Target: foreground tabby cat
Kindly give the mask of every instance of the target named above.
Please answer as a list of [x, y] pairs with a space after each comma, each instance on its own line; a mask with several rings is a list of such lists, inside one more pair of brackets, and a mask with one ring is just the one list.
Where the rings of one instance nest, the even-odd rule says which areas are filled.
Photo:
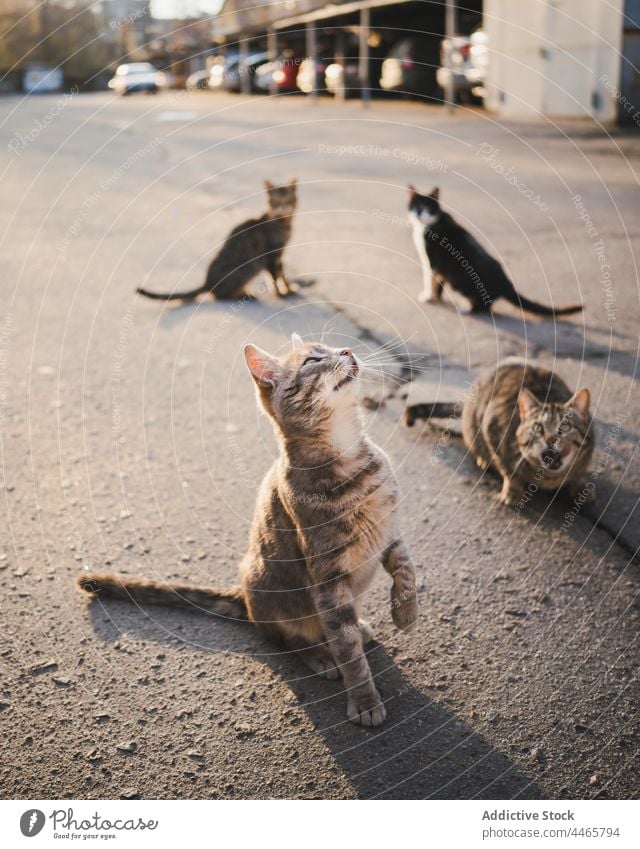
[[586, 494], [584, 477], [593, 452], [592, 422], [589, 413], [590, 394], [585, 388], [572, 395], [564, 382], [556, 375], [540, 365], [515, 358], [507, 358], [475, 381], [461, 409], [459, 404], [419, 404], [407, 406], [405, 413], [405, 423], [411, 427], [417, 418], [447, 418], [459, 416], [461, 410], [464, 442], [480, 469], [492, 468], [502, 476], [503, 484], [500, 500], [511, 507], [521, 503], [526, 486], [552, 490], [568, 485], [572, 495]]
[[267, 210], [260, 218], [247, 220], [233, 229], [220, 250], [209, 266], [205, 281], [199, 288], [185, 292], [157, 293], [141, 288], [136, 289], [137, 293], [153, 299], [166, 300], [190, 300], [207, 293], [218, 299], [235, 299], [243, 296], [245, 286], [262, 271], [268, 272], [275, 293], [282, 298], [295, 290], [286, 280], [283, 269], [282, 254], [291, 234], [293, 214], [296, 206], [296, 179], [288, 185], [277, 187], [265, 180], [268, 204]]
[[240, 565], [239, 586], [225, 590], [193, 587], [89, 573], [78, 577], [78, 585], [92, 595], [110, 596], [143, 604], [163, 604], [204, 609], [225, 617], [252, 620], [263, 634], [297, 652], [312, 670], [329, 678], [343, 676], [347, 692], [347, 718], [362, 725], [379, 726], [387, 713], [373, 680], [362, 645], [372, 638], [367, 626], [358, 619], [358, 608], [380, 562], [391, 577], [391, 614], [396, 627], [407, 630], [418, 620], [414, 571], [408, 550], [398, 530], [396, 518], [397, 488], [387, 456], [368, 439], [363, 427], [358, 399], [361, 365], [349, 349], [336, 350], [321, 344], [305, 344], [294, 334], [292, 351], [278, 359], [250, 344], [245, 347], [246, 362], [256, 384], [261, 405], [273, 422], [281, 452], [263, 481], [257, 502], [247, 551]]
[[418, 297], [421, 302], [440, 302], [444, 283], [470, 300], [471, 312], [489, 312], [494, 301], [502, 298], [528, 312], [546, 316], [557, 316], [575, 313], [584, 309], [581, 304], [558, 308], [547, 307], [530, 300], [519, 294], [500, 263], [485, 250], [476, 239], [449, 214], [441, 209], [439, 201], [439, 189], [435, 188], [427, 195], [421, 195], [409, 185], [409, 215], [413, 228], [414, 241], [420, 258], [423, 271], [423, 290]]

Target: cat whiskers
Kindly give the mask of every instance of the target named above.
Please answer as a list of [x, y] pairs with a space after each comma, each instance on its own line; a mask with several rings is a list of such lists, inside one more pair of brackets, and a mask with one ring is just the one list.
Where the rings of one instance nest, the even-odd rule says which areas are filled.
[[406, 338], [399, 335], [384, 343], [383, 343], [377, 348], [368, 352], [368, 355], [375, 355], [383, 351], [387, 353], [391, 354], [398, 349], [404, 347], [406, 348], [407, 344], [417, 335], [414, 332], [410, 337]]
[[374, 359], [363, 362], [363, 368], [374, 370], [386, 371], [388, 369], [400, 369], [404, 371], [408, 371], [418, 374], [425, 373], [433, 369], [432, 364], [420, 364], [421, 356], [414, 359], [409, 357], [405, 360], [395, 359], [386, 361]]
[[[335, 330], [336, 317], [331, 315], [324, 324], [321, 333], [320, 342], [321, 346], [325, 344], [325, 337], [327, 333], [331, 333]], [[327, 325], [329, 325], [328, 330]]]

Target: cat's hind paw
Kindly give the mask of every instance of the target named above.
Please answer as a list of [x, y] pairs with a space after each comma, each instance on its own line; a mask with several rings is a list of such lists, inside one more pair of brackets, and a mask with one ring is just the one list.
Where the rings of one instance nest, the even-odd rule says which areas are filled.
[[284, 279], [281, 279], [278, 283], [278, 293], [280, 297], [288, 297], [298, 295], [300, 291], [300, 286], [297, 284]]
[[503, 487], [500, 493], [499, 498], [500, 503], [508, 507], [516, 509], [521, 504], [522, 498], [522, 494], [517, 490], [510, 487]]
[[339, 669], [332, 662], [326, 661], [328, 662], [323, 663], [323, 668], [316, 670], [317, 674], [329, 680], [337, 680], [341, 678], [341, 673]]
[[341, 671], [336, 665], [331, 653], [324, 647], [320, 645], [303, 647], [301, 649], [299, 645], [292, 648], [298, 656], [313, 673], [331, 680], [338, 680], [341, 676]]
[[359, 620], [358, 623], [362, 638], [363, 644], [367, 644], [371, 642], [375, 639], [373, 632], [370, 626], [367, 622], [363, 620]]

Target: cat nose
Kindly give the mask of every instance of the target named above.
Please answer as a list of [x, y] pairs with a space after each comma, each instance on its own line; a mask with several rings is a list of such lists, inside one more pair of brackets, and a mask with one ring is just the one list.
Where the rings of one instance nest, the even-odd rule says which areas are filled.
[[542, 460], [545, 465], [550, 469], [555, 470], [559, 468], [561, 463], [561, 457], [559, 453], [555, 450], [551, 448], [548, 448], [543, 451], [542, 456]]
[[342, 350], [341, 349], [340, 355], [343, 356], [353, 357], [353, 354], [351, 349], [347, 348]]

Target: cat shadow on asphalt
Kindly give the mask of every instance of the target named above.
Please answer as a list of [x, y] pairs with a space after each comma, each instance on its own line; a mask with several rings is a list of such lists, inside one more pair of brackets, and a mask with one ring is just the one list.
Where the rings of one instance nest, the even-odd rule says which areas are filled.
[[[365, 647], [375, 681], [388, 709], [388, 719], [379, 729], [364, 729], [349, 722], [346, 717], [346, 698], [342, 681], [330, 681], [315, 675], [287, 651], [265, 641], [250, 624], [225, 621], [211, 615], [167, 608], [138, 608], [121, 602], [96, 600], [86, 607], [97, 639], [108, 646], [124, 636], [148, 644], [134, 660], [137, 673], [151, 676], [155, 653], [151, 644], [172, 646], [181, 643], [184, 651], [199, 655], [203, 671], [193, 688], [199, 687], [198, 703], [215, 712], [221, 685], [206, 675], [207, 666], [223, 674], [226, 654], [240, 654], [270, 668], [289, 688], [296, 700], [283, 699], [279, 690], [269, 690], [269, 700], [282, 699], [275, 710], [304, 711], [315, 730], [303, 731], [294, 737], [298, 747], [309, 734], [319, 734], [333, 759], [360, 799], [457, 799], [546, 798], [543, 790], [505, 755], [449, 709], [424, 695], [405, 679], [384, 647], [375, 641]], [[271, 749], [282, 746], [283, 740], [268, 723], [255, 729], [255, 757], [268, 775]], [[177, 707], [186, 687], [184, 678], [175, 682], [175, 690], [171, 693], [171, 678], [163, 681], [164, 692]], [[256, 724], [256, 713], [233, 704], [236, 722]], [[225, 695], [243, 696], [228, 683]], [[253, 676], [252, 687], [260, 691], [259, 676]]]
[[[610, 336], [629, 340], [629, 336], [614, 330], [586, 326], [568, 321], [560, 321], [532, 319], [523, 315], [509, 315], [495, 312], [490, 314], [470, 314], [467, 318], [481, 323], [491, 328], [505, 332], [527, 344], [535, 356], [538, 350], [543, 350], [559, 358], [570, 358], [612, 370], [624, 376], [635, 376], [637, 369], [637, 358], [634, 350], [627, 351], [615, 348], [606, 341]], [[604, 342], [593, 340], [593, 334], [600, 334], [606, 338]]]
[[256, 324], [269, 315], [280, 311], [288, 305], [304, 303], [305, 290], [313, 286], [316, 281], [312, 279], [291, 278], [291, 282], [300, 287], [298, 291], [291, 292], [285, 297], [277, 298], [264, 283], [247, 289], [247, 295], [236, 299], [222, 300], [215, 300], [208, 295], [192, 300], [179, 301], [163, 307], [159, 323], [163, 329], [170, 330], [199, 313], [205, 313], [223, 319], [227, 316], [232, 317], [239, 314], [256, 316]]

